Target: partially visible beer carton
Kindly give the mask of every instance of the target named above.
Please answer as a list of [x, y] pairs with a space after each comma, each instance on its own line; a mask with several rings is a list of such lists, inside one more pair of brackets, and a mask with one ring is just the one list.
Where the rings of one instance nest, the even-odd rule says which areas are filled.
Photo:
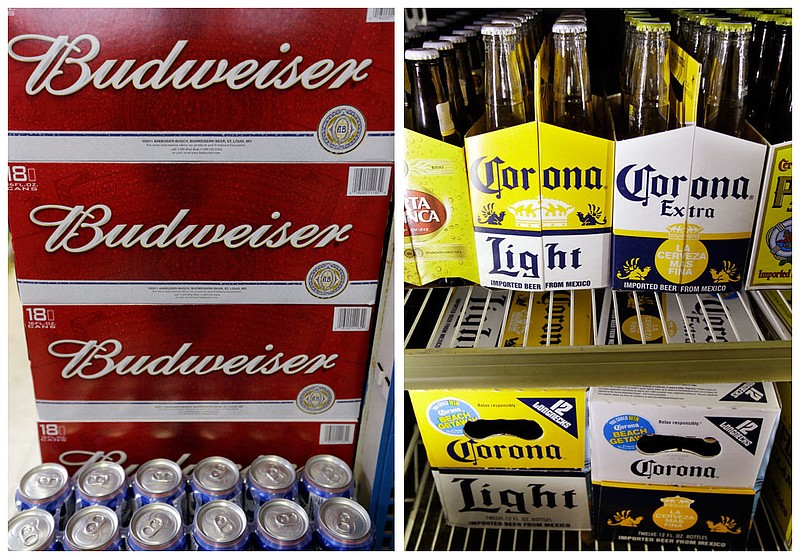
[[[664, 343], [664, 327], [661, 314], [665, 307], [666, 294], [648, 291], [635, 293], [631, 292], [616, 292], [616, 313], [613, 306], [613, 300], [608, 322], [601, 326], [599, 337], [603, 340], [605, 345], [630, 344], [659, 344]], [[660, 302], [662, 311], [658, 311]], [[613, 296], [608, 292], [607, 297]]]
[[638, 544], [680, 546], [704, 550], [743, 550], [747, 541], [756, 497], [752, 489], [705, 487], [670, 486], [616, 483], [603, 481], [592, 485], [595, 518], [596, 540]]
[[792, 388], [790, 382], [776, 383], [776, 387], [781, 399], [782, 408], [780, 420], [763, 487], [762, 497], [765, 508], [775, 522], [780, 533], [788, 547], [791, 548], [792, 540], [792, 425]]
[[638, 484], [653, 484], [760, 489], [781, 409], [772, 382], [751, 382], [740, 384], [592, 387], [589, 392], [591, 455], [593, 482], [609, 481]]
[[224, 303], [373, 304], [375, 299], [384, 245], [391, 185], [391, 167], [383, 165], [171, 164], [137, 163], [14, 163], [10, 166], [9, 223], [13, 240], [17, 274], [22, 304], [139, 304]]
[[580, 290], [574, 292], [574, 310], [572, 306], [572, 298], [569, 292], [560, 291], [539, 293], [515, 292], [511, 294], [512, 299], [503, 334], [502, 347], [569, 346], [591, 345], [591, 312], [591, 291]]
[[416, 285], [423, 285], [442, 278], [459, 277], [475, 283], [479, 281], [475, 245], [470, 216], [470, 201], [463, 149], [409, 130], [405, 130], [405, 150], [404, 229], [406, 267], [417, 270], [418, 278], [414, 276], [413, 271], [406, 275], [406, 281]]
[[471, 288], [467, 287], [456, 288], [453, 292], [428, 346], [430, 348], [472, 348], [476, 347], [491, 348], [497, 347], [500, 334], [502, 330], [507, 299], [510, 295], [507, 291], [501, 290], [494, 291], [476, 286]]
[[438, 468], [543, 469], [584, 469], [588, 460], [586, 445], [586, 398], [584, 389], [545, 389], [454, 390], [411, 390], [410, 395], [422, 438], [431, 467]]
[[38, 421], [38, 430], [42, 461], [60, 463], [73, 473], [86, 463], [102, 460], [120, 463], [130, 475], [140, 465], [154, 458], [165, 458], [177, 462], [188, 476], [197, 462], [209, 456], [225, 456], [245, 469], [258, 455], [273, 454], [284, 457], [299, 468], [312, 456], [318, 454], [333, 454], [353, 466], [358, 425], [356, 421], [344, 422], [290, 421], [141, 421], [109, 422], [85, 420], [81, 421]]
[[485, 132], [485, 122], [481, 119], [469, 132], [465, 139], [466, 159], [472, 209], [472, 219], [481, 285], [490, 288], [514, 289], [528, 291], [544, 290], [545, 270], [548, 262], [543, 251], [541, 214], [537, 123], [533, 122], [490, 132]]
[[265, 305], [57, 305], [49, 306], [22, 306], [38, 415], [40, 421], [185, 421], [189, 420], [232, 421], [355, 421], [359, 417], [369, 353], [372, 307]]
[[589, 502], [589, 482], [587, 473], [579, 471], [514, 470], [433, 470], [433, 476], [448, 525], [472, 528], [567, 530], [567, 531], [591, 530]]
[[738, 293], [734, 292], [726, 295], [720, 300], [718, 294], [686, 295], [667, 295], [665, 310], [670, 343], [703, 343], [753, 341], [759, 341], [758, 331], [750, 318]]
[[750, 266], [747, 278], [747, 289], [791, 289], [792, 281], [792, 254], [791, 247], [792, 219], [791, 215], [792, 199], [792, 142], [788, 142], [775, 145], [769, 145], [766, 169], [757, 215], [750, 259]]

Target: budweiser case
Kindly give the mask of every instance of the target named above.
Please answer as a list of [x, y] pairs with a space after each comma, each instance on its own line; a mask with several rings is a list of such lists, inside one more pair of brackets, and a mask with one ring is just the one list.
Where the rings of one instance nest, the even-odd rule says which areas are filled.
[[351, 165], [64, 163], [15, 163], [10, 166], [9, 219], [13, 240], [21, 298], [27, 304], [138, 303], [240, 303], [371, 304], [375, 300], [388, 214], [391, 166]]
[[357, 422], [282, 422], [242, 421], [209, 422], [195, 421], [178, 422], [150, 421], [124, 422], [95, 422], [91, 421], [61, 422], [40, 421], [38, 425], [42, 461], [61, 463], [72, 473], [87, 462], [102, 460], [118, 462], [131, 474], [138, 466], [153, 458], [168, 458], [180, 464], [188, 475], [200, 459], [211, 456], [225, 456], [244, 468], [261, 454], [275, 454], [286, 458], [300, 468], [311, 456], [322, 453], [335, 455], [352, 465], [354, 457]]
[[393, 160], [393, 92], [393, 9], [315, 9], [127, 9], [16, 9], [9, 11], [9, 159], [15, 161], [245, 161], [300, 162], [389, 161]]
[[292, 422], [353, 421], [358, 420], [369, 349], [371, 307], [260, 305], [137, 305], [91, 306], [24, 306], [23, 310], [39, 421], [249, 421], [256, 420]]
[[593, 483], [610, 481], [637, 484], [653, 484], [760, 489], [775, 434], [780, 409], [773, 383], [752, 382], [740, 384], [592, 387], [589, 392], [589, 403], [592, 475]]

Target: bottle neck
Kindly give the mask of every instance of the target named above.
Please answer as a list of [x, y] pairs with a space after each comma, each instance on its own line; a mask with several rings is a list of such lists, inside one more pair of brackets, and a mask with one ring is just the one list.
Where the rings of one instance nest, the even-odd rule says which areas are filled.
[[485, 89], [487, 127], [489, 131], [524, 123], [525, 119], [524, 97], [514, 36], [500, 36], [486, 35], [486, 66]]
[[439, 65], [436, 60], [430, 61], [410, 61], [408, 65], [412, 91], [412, 118], [414, 130], [422, 134], [445, 141], [458, 135], [456, 131], [449, 103], [447, 99]]
[[591, 92], [586, 45], [586, 35], [582, 33], [558, 33], [553, 35], [554, 51], [553, 82], [554, 122], [558, 125], [584, 132], [589, 132], [594, 126], [591, 101]]

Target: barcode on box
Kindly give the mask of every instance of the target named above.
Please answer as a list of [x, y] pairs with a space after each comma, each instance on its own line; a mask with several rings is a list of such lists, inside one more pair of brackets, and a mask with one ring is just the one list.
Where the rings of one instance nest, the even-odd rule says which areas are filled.
[[333, 331], [368, 331], [370, 326], [371, 311], [371, 307], [336, 307], [334, 310], [334, 316]]
[[394, 22], [394, 8], [369, 8], [367, 11], [366, 23], [385, 22]]
[[349, 196], [388, 196], [391, 176], [391, 167], [349, 167], [347, 194]]
[[336, 444], [352, 444], [354, 440], [355, 429], [355, 425], [349, 424], [321, 424], [319, 444], [333, 445]]

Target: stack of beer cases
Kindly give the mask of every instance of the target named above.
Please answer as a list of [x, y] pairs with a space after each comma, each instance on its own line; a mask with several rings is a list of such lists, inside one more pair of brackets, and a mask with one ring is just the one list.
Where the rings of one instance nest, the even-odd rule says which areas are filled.
[[262, 453], [280, 454], [300, 466], [313, 454], [328, 453], [352, 463], [370, 346], [370, 330], [387, 229], [393, 160], [392, 59], [393, 23], [384, 9], [327, 10], [55, 10], [16, 9], [9, 13], [9, 217], [40, 427], [42, 459], [75, 468], [93, 454], [133, 465], [158, 456], [189, 464], [207, 456], [224, 455], [245, 466]]
[[593, 387], [589, 392], [592, 479], [596, 537], [602, 541], [688, 546], [704, 549], [744, 549], [777, 427], [780, 407], [773, 383], [750, 382], [741, 384]]
[[586, 423], [586, 393], [584, 389], [506, 389], [422, 390], [409, 392], [447, 523], [454, 526], [485, 528], [591, 530], [588, 489], [589, 481]]

